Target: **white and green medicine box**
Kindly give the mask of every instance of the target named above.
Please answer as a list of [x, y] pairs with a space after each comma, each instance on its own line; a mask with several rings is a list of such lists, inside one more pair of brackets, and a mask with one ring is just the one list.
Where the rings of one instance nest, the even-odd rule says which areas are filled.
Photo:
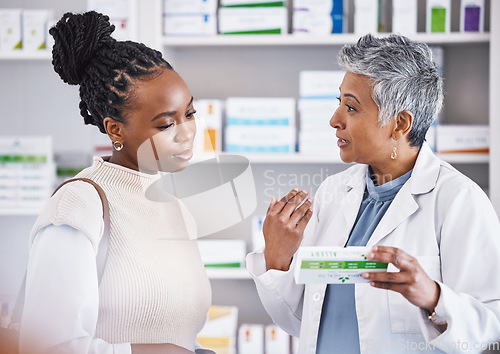
[[388, 264], [386, 263], [368, 260], [366, 256], [370, 251], [372, 247], [300, 247], [296, 256], [297, 258], [294, 277], [297, 284], [310, 284], [315, 283], [338, 284], [366, 283], [369, 281], [361, 277], [364, 272], [386, 272]]
[[22, 9], [0, 9], [0, 51], [9, 51], [18, 50], [22, 49], [22, 33], [21, 29]]
[[287, 5], [287, 1], [283, 1], [261, 0], [221, 0], [220, 2], [220, 6], [223, 7], [276, 7], [285, 6]]

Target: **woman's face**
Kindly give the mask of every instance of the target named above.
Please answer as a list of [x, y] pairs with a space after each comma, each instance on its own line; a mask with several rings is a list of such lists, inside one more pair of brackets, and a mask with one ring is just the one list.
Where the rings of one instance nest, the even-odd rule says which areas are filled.
[[135, 160], [139, 170], [174, 172], [184, 169], [193, 155], [192, 149], [196, 130], [194, 115], [193, 98], [187, 86], [180, 76], [175, 71], [165, 69], [158, 77], [142, 81], [137, 79], [131, 104], [132, 108], [127, 113], [124, 129], [124, 141], [130, 158]]
[[368, 77], [350, 72], [346, 72], [340, 88], [339, 106], [334, 113], [330, 121], [331, 126], [336, 129], [336, 136], [339, 138], [337, 144], [340, 149], [340, 156], [343, 162], [355, 162], [377, 166], [381, 163], [385, 163], [389, 162], [394, 142], [391, 137], [393, 126], [392, 122], [383, 127], [379, 126], [378, 120], [379, 110], [371, 95], [372, 89], [372, 82]]

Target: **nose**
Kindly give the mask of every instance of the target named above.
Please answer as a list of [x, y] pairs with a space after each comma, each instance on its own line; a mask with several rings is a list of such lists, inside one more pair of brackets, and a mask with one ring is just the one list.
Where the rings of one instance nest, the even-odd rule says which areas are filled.
[[342, 121], [341, 116], [341, 115], [339, 112], [339, 108], [337, 108], [331, 118], [329, 123], [332, 128], [339, 129], [344, 129], [345, 125]]
[[186, 121], [179, 124], [175, 125], [175, 133], [174, 142], [177, 143], [181, 143], [189, 141], [193, 139], [196, 131], [195, 125], [194, 121]]

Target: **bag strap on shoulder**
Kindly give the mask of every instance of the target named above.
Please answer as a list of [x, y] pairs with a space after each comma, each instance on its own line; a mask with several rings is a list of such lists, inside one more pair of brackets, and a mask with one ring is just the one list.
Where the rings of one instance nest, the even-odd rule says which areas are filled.
[[[91, 184], [97, 191], [101, 200], [103, 211], [104, 228], [102, 237], [99, 244], [96, 259], [98, 278], [99, 285], [100, 284], [104, 270], [109, 247], [110, 229], [110, 219], [109, 204], [104, 190], [95, 182], [87, 178], [74, 178], [65, 181], [54, 190], [52, 196], [63, 186], [68, 183], [75, 181], [82, 181]], [[14, 329], [18, 329], [21, 322], [25, 299], [26, 283], [26, 274], [25, 274], [12, 312], [11, 321], [9, 328]]]

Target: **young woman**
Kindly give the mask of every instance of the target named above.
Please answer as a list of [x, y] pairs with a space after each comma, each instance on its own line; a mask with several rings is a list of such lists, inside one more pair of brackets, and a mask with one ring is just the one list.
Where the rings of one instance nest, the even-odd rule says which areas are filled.
[[96, 256], [103, 231], [103, 213], [100, 196], [92, 185], [79, 181], [66, 184], [49, 201], [36, 222], [31, 235], [25, 303], [20, 336], [20, 348], [23, 353], [185, 353], [195, 351], [195, 337], [203, 325], [211, 302], [211, 288], [192, 234], [196, 226], [186, 209], [178, 202], [161, 203], [148, 200], [144, 192], [160, 177], [158, 173], [149, 173], [139, 170], [138, 148], [145, 142], [151, 142], [166, 171], [173, 172], [184, 169], [192, 155], [193, 138], [196, 133], [192, 95], [183, 80], [162, 57], [161, 53], [136, 42], [114, 40], [111, 35], [114, 29], [107, 16], [92, 11], [82, 14], [67, 13], [50, 31], [55, 40], [53, 51], [53, 67], [63, 81], [71, 85], [79, 85], [81, 101], [79, 107], [85, 123], [95, 125], [111, 139], [114, 149], [111, 157], [94, 157], [94, 163], [76, 176], [93, 180], [104, 190], [110, 206], [110, 225], [109, 248], [102, 278], [99, 283], [96, 268]]

